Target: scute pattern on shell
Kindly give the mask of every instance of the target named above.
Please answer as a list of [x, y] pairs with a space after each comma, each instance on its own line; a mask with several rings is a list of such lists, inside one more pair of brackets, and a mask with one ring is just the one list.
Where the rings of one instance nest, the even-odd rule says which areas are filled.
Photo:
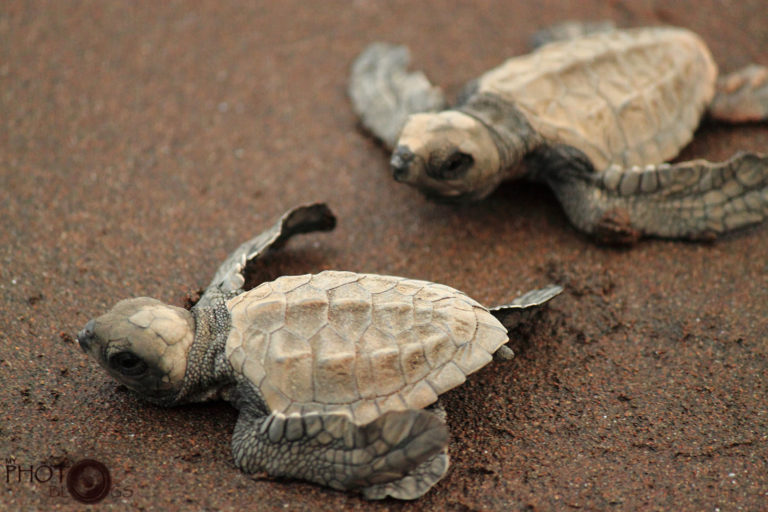
[[599, 172], [614, 164], [626, 167], [661, 163], [676, 156], [680, 149], [691, 140], [702, 113], [713, 98], [717, 69], [709, 51], [698, 36], [687, 30], [668, 27], [654, 27], [601, 33], [575, 40], [549, 44], [530, 54], [510, 59], [478, 79], [478, 92], [489, 92], [514, 103], [524, 114], [535, 130], [547, 140], [573, 146], [586, 154]]
[[327, 271], [316, 275], [286, 276], [265, 284], [228, 301], [233, 326], [226, 344], [226, 354], [236, 373], [258, 388], [269, 407], [289, 415], [317, 411], [346, 413], [358, 424], [366, 424], [387, 411], [426, 407], [435, 401], [438, 395], [464, 382], [466, 377], [491, 361], [493, 353], [507, 341], [506, 330], [484, 307], [462, 293], [447, 286], [396, 277]]

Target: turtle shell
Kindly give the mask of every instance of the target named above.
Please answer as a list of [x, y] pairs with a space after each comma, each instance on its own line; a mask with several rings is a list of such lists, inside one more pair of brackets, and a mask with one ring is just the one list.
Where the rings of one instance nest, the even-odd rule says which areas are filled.
[[713, 97], [717, 71], [716, 66], [706, 46], [698, 36], [684, 29], [661, 27], [653, 27], [601, 33], [569, 41], [551, 43], [528, 55], [512, 58], [479, 78], [477, 91], [493, 94], [514, 103], [524, 114], [535, 130], [549, 141], [573, 146], [586, 154], [597, 170], [603, 170], [614, 164], [624, 167], [658, 164], [674, 157], [690, 140], [703, 112]]
[[226, 343], [226, 355], [238, 377], [246, 379], [258, 389], [269, 408], [289, 414], [303, 414], [314, 411], [346, 413], [358, 424], [365, 424], [387, 411], [426, 407], [437, 400], [438, 395], [464, 382], [466, 377], [491, 361], [493, 353], [507, 341], [506, 328], [481, 305], [464, 294], [447, 286], [397, 277], [329, 271], [313, 275], [287, 276], [265, 283], [228, 301], [232, 327]]

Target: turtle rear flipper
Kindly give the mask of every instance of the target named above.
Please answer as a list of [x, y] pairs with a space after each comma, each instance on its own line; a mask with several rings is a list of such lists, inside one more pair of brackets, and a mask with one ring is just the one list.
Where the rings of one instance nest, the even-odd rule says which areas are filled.
[[[523, 322], [528, 320], [537, 313], [552, 299], [558, 295], [563, 291], [563, 287], [558, 285], [550, 285], [541, 289], [532, 290], [514, 299], [511, 303], [491, 308], [488, 310], [495, 318], [501, 322], [509, 332]], [[515, 357], [513, 351], [506, 343], [498, 348], [494, 355], [497, 359], [506, 360], [510, 360]]]
[[217, 270], [214, 277], [195, 307], [196, 308], [208, 307], [219, 301], [226, 300], [242, 292], [245, 281], [244, 270], [262, 256], [271, 248], [278, 248], [287, 242], [293, 235], [318, 231], [329, 231], [335, 228], [336, 218], [326, 204], [318, 203], [294, 208], [288, 211], [270, 228], [252, 239], [242, 244], [226, 258]]
[[381, 499], [388, 495], [401, 499], [415, 499], [422, 495], [443, 476], [447, 467], [447, 458], [440, 459], [448, 443], [447, 426], [436, 414], [423, 410], [389, 411], [365, 426], [359, 426], [343, 415], [311, 413], [303, 416], [288, 416], [275, 412], [267, 416], [259, 415], [247, 409], [242, 409], [234, 431], [232, 445], [235, 464], [247, 473], [265, 471], [271, 475], [303, 479], [342, 490], [361, 490], [368, 499]]
[[717, 80], [716, 94], [709, 108], [709, 114], [716, 119], [733, 123], [768, 120], [768, 68], [757, 65], [751, 65], [737, 71], [721, 77]]
[[563, 287], [558, 285], [550, 285], [541, 289], [532, 290], [514, 299], [511, 303], [490, 308], [489, 312], [494, 316], [509, 330], [513, 329], [522, 322], [528, 318], [532, 313], [536, 312], [550, 300], [557, 296], [563, 291]]
[[349, 89], [349, 94], [355, 111], [360, 118], [364, 126], [391, 149], [395, 147], [399, 133], [406, 120], [411, 114], [442, 110], [447, 104], [440, 88], [433, 86], [422, 72], [408, 72], [409, 54], [407, 47], [384, 43], [372, 43], [355, 60], [352, 67]]
[[554, 190], [571, 222], [580, 229], [607, 243], [631, 243], [644, 236], [698, 240], [711, 240], [724, 233], [760, 222], [768, 217], [768, 155], [740, 152], [726, 162], [716, 163], [700, 160], [671, 164], [650, 165], [641, 168], [625, 169], [614, 166], [596, 174], [585, 156], [573, 148], [565, 146], [556, 146], [537, 150], [528, 163], [535, 178], [549, 184]]

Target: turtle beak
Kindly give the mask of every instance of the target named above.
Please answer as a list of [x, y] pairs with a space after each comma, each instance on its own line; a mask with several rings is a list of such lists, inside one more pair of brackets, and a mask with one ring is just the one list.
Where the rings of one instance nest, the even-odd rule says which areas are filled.
[[90, 349], [94, 334], [93, 332], [94, 324], [94, 320], [90, 320], [80, 332], [78, 333], [77, 338], [79, 344], [82, 350], [86, 353], [88, 353]]
[[411, 164], [415, 157], [415, 155], [409, 147], [403, 145], [399, 145], [395, 150], [390, 161], [390, 165], [392, 169], [394, 179], [399, 182], [402, 182], [407, 180], [409, 173]]

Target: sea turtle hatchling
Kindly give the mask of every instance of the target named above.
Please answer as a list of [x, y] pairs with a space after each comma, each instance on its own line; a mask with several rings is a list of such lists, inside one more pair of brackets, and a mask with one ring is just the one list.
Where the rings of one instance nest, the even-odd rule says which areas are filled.
[[490, 194], [502, 181], [525, 178], [550, 185], [572, 223], [581, 230], [609, 242], [631, 242], [643, 236], [697, 239], [711, 239], [725, 232], [762, 221], [768, 214], [768, 156], [740, 152], [723, 164], [700, 160], [666, 164], [689, 142], [703, 114], [731, 122], [768, 120], [768, 69], [755, 65], [718, 79], [717, 68], [707, 47], [697, 35], [682, 28], [660, 27], [613, 30], [600, 23], [587, 28], [593, 32], [573, 38], [563, 34], [582, 32], [572, 23], [562, 31], [553, 30], [537, 40], [565, 38], [544, 44], [528, 55], [512, 58], [466, 85], [456, 105], [448, 110], [442, 93], [421, 73], [407, 72], [408, 54], [406, 47], [374, 42], [353, 62], [349, 94], [363, 125], [394, 150], [390, 163], [396, 180], [418, 187], [426, 196], [448, 200], [478, 200]]
[[509, 357], [507, 328], [516, 325], [563, 289], [557, 285], [529, 292], [508, 305], [489, 310], [461, 292], [443, 285], [398, 277], [330, 271], [313, 275], [285, 276], [243, 292], [244, 270], [271, 247], [286, 242], [293, 234], [332, 228], [336, 220], [323, 204], [290, 210], [270, 230], [240, 246], [223, 264], [197, 304], [190, 311], [146, 297], [119, 301], [109, 312], [89, 322], [78, 335], [79, 345], [115, 378], [144, 399], [165, 406], [222, 398], [240, 409], [232, 440], [233, 461], [245, 472], [265, 471], [272, 475], [303, 479], [339, 489], [360, 491], [366, 498], [416, 499], [444, 476], [448, 466], [446, 414], [437, 402], [440, 394], [463, 383], [467, 376], [491, 362], [493, 354]]

